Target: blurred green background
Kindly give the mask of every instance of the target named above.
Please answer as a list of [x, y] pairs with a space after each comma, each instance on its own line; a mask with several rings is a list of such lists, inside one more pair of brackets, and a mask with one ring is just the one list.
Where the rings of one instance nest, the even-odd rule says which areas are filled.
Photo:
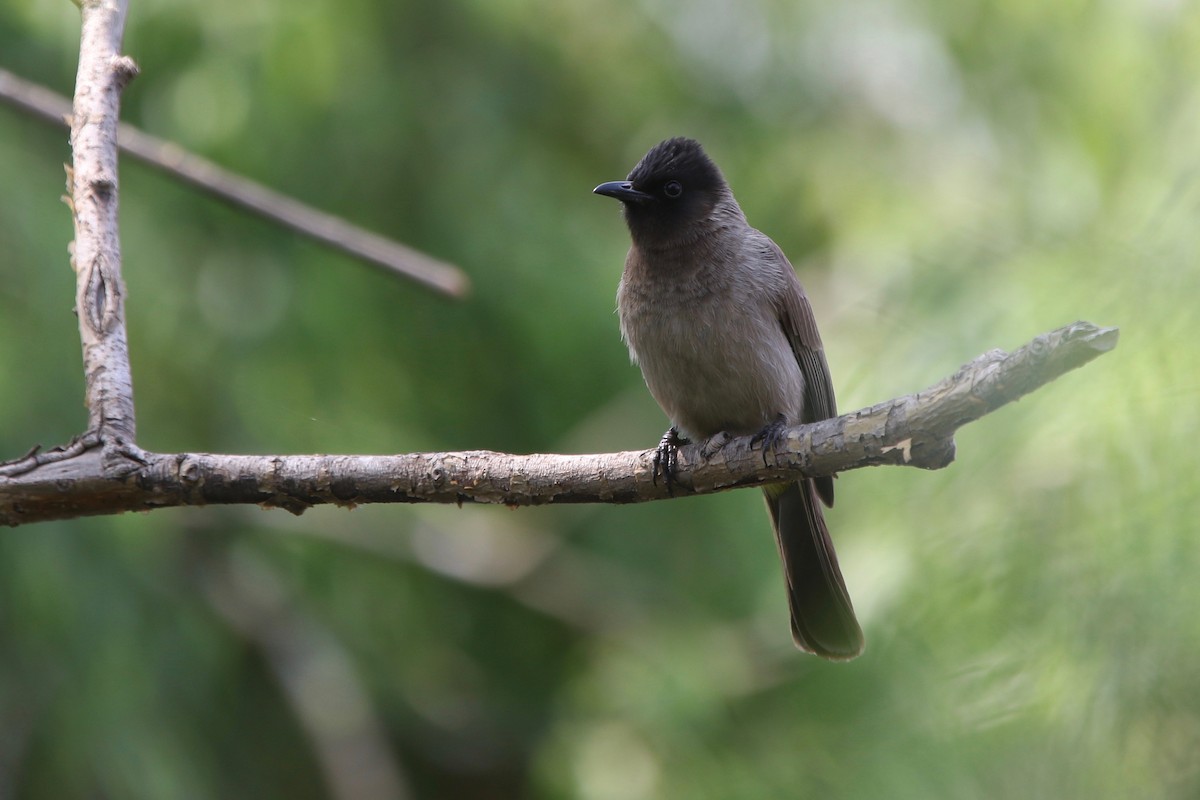
[[[696, 136], [723, 168], [751, 221], [783, 246], [813, 297], [843, 411], [922, 389], [988, 348], [1010, 348], [1077, 318], [1123, 329], [1117, 351], [960, 432], [957, 463], [942, 472], [884, 469], [843, 474], [830, 523], [869, 643], [852, 664], [828, 664], [791, 649], [780, 568], [757, 491], [628, 507], [316, 509], [300, 517], [252, 508], [181, 509], [0, 530], [0, 798], [998, 798], [1194, 798], [1200, 795], [1200, 481], [1191, 444], [1200, 432], [1200, 9], [1180, 0], [1034, 3], [1027, 0], [400, 1], [134, 2], [125, 43], [144, 71], [125, 93], [124, 119], [312, 204], [463, 266], [475, 284], [465, 302], [444, 300], [209, 200], [127, 160], [121, 172], [123, 243], [140, 444], [155, 451], [386, 453], [477, 448], [522, 452], [595, 452], [652, 447], [666, 425], [619, 342], [613, 296], [628, 238], [614, 202], [590, 195], [666, 135]], [[69, 440], [86, 422], [63, 191], [67, 133], [0, 107], [0, 459]], [[13, 0], [0, 5], [0, 66], [70, 94], [78, 51], [78, 12], [68, 1]]]

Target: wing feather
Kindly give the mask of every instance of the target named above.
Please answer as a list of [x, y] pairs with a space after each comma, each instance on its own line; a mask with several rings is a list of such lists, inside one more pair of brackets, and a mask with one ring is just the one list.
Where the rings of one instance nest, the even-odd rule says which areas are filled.
[[[813, 422], [837, 416], [836, 401], [830, 372], [812, 308], [804, 289], [788, 259], [774, 242], [767, 239], [769, 243], [768, 256], [776, 260], [784, 267], [782, 287], [778, 294], [778, 312], [781, 325], [805, 377], [805, 390], [803, 422]], [[833, 477], [815, 478], [817, 492], [826, 505], [833, 506]]]

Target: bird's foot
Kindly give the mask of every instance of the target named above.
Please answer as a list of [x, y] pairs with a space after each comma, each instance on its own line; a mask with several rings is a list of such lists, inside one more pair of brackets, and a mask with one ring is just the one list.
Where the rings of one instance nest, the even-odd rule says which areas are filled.
[[663, 476], [665, 486], [669, 494], [671, 494], [677, 460], [677, 452], [680, 445], [688, 441], [680, 435], [677, 427], [672, 426], [663, 435], [654, 453], [653, 462], [652, 480], [656, 485], [659, 474]]
[[751, 438], [751, 447], [761, 442], [764, 466], [769, 466], [766, 453], [774, 451], [778, 444], [784, 440], [786, 431], [788, 426], [786, 417], [782, 413]]

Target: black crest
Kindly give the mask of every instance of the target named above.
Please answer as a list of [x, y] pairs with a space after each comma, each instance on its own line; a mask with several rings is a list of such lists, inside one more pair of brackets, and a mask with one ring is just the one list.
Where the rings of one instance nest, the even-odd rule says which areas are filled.
[[669, 181], [677, 181], [685, 191], [716, 191], [724, 182], [719, 170], [696, 140], [682, 137], [676, 137], [662, 142], [652, 148], [633, 169], [628, 177], [635, 189], [652, 194], [659, 194]]
[[645, 244], [693, 238], [692, 226], [706, 219], [721, 196], [725, 181], [720, 171], [696, 140], [677, 136], [653, 147], [629, 173], [626, 184], [633, 190], [621, 198], [625, 205], [626, 219], [635, 238]]

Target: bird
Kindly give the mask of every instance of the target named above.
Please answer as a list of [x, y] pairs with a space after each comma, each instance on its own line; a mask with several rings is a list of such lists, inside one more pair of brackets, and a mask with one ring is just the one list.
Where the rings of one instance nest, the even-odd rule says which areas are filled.
[[[675, 136], [652, 147], [623, 180], [600, 183], [593, 192], [620, 201], [631, 241], [616, 295], [621, 335], [650, 392], [671, 423], [655, 454], [655, 469], [670, 483], [676, 448], [686, 442], [703, 442], [702, 455], [708, 459], [733, 436], [753, 435], [752, 444], [762, 443], [764, 459], [790, 425], [836, 417], [836, 401], [830, 373], [811, 303], [790, 262], [775, 242], [749, 224], [721, 171], [695, 139]], [[821, 509], [834, 503], [834, 478], [827, 476], [770, 484], [763, 488], [785, 576], [793, 642], [799, 649], [836, 662], [858, 657], [865, 644]]]

